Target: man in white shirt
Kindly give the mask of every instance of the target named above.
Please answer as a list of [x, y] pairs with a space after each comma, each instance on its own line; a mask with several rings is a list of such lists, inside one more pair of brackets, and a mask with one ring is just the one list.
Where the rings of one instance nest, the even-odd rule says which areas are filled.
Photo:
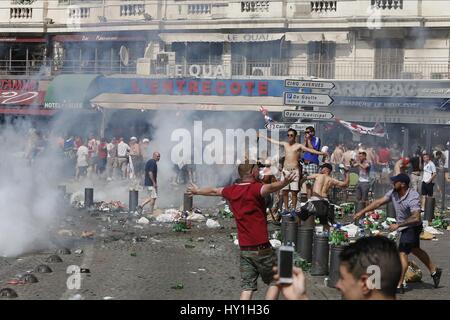
[[107, 180], [110, 181], [116, 176], [114, 173], [115, 169], [117, 166], [117, 146], [118, 144], [116, 138], [112, 138], [111, 142], [107, 144]]
[[436, 176], [437, 173], [435, 164], [430, 160], [430, 155], [428, 154], [424, 154], [423, 157], [423, 170], [422, 187], [421, 191], [422, 197], [422, 210], [426, 209], [425, 208], [425, 198], [426, 196], [433, 197], [434, 180]]
[[83, 144], [78, 148], [77, 153], [77, 157], [76, 174], [76, 178], [79, 179], [83, 176], [86, 176], [89, 163], [88, 162], [89, 155], [89, 151], [87, 147]]
[[126, 180], [127, 174], [127, 165], [128, 157], [130, 149], [129, 145], [125, 143], [123, 138], [122, 136], [119, 140], [119, 144], [117, 146], [117, 165], [119, 169], [122, 173], [122, 178]]

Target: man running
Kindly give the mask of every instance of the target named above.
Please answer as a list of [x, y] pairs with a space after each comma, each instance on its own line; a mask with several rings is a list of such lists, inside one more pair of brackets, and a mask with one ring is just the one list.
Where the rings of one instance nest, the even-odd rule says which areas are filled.
[[297, 197], [299, 190], [299, 179], [300, 175], [299, 164], [299, 160], [301, 155], [301, 151], [309, 152], [318, 155], [323, 155], [327, 156], [329, 154], [322, 152], [309, 148], [302, 144], [296, 142], [297, 135], [297, 131], [292, 128], [288, 130], [288, 142], [283, 142], [277, 141], [262, 135], [259, 136], [276, 145], [281, 145], [285, 150], [285, 158], [283, 167], [283, 171], [282, 180], [290, 173], [294, 172], [297, 178], [289, 184], [283, 188], [283, 195], [284, 207], [285, 209], [283, 213], [281, 213], [285, 215], [289, 213], [289, 192], [291, 192], [292, 198], [292, 206], [294, 213], [297, 205]]
[[314, 180], [315, 182], [313, 186], [312, 195], [306, 204], [301, 208], [300, 217], [304, 224], [310, 226], [314, 226], [314, 222], [315, 218], [319, 218], [321, 224], [327, 229], [329, 228], [328, 222], [334, 223], [334, 215], [329, 217], [328, 210], [329, 207], [328, 192], [332, 187], [345, 188], [349, 186], [349, 177], [348, 170], [346, 167], [344, 181], [340, 181], [331, 177], [332, 167], [330, 163], [326, 163], [321, 166], [321, 173], [308, 176], [303, 179], [308, 180]]

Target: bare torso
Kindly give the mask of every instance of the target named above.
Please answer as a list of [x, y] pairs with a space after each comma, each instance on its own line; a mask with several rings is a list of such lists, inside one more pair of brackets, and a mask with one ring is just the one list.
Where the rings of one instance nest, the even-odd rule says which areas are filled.
[[299, 143], [295, 143], [291, 145], [290, 144], [285, 142], [283, 144], [285, 151], [285, 155], [284, 168], [297, 168], [299, 167], [298, 162], [300, 158], [301, 154], [301, 147]]
[[345, 166], [350, 166], [350, 161], [353, 157], [353, 151], [351, 150], [349, 150], [343, 153], [342, 161]]
[[331, 162], [335, 164], [341, 164], [343, 159], [343, 150], [340, 148], [336, 148], [331, 157]]
[[317, 197], [327, 198], [329, 189], [333, 186], [332, 180], [333, 182], [333, 178], [325, 174], [318, 174], [315, 179], [315, 182], [313, 186], [313, 196], [319, 196]]

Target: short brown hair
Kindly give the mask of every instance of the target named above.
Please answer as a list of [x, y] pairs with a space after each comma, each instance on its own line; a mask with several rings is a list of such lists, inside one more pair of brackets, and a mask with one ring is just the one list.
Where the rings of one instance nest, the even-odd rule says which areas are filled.
[[254, 167], [254, 166], [258, 166], [255, 164], [251, 164], [247, 162], [248, 163], [242, 164], [241, 163], [238, 167], [238, 171], [240, 178], [242, 178], [246, 176], [246, 175], [250, 175]]

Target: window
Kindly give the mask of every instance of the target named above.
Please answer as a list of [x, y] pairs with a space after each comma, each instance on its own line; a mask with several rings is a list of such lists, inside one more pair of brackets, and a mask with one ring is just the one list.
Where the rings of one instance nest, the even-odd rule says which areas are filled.
[[308, 43], [308, 50], [307, 48], [308, 55], [307, 59], [308, 71], [308, 76], [311, 76], [330, 79], [335, 77], [335, 66], [336, 46], [335, 42], [325, 41], [313, 41]]
[[377, 39], [375, 45], [376, 43], [375, 52], [375, 79], [398, 79], [403, 78], [401, 74], [403, 69], [404, 55], [403, 40], [399, 39]]

